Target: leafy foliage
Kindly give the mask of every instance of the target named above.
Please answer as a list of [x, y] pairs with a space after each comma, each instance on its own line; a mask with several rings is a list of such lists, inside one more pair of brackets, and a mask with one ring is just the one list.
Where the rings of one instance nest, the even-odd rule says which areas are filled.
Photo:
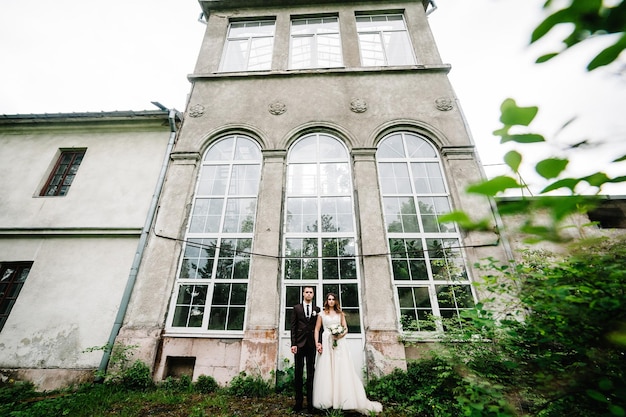
[[255, 398], [268, 396], [272, 391], [270, 383], [266, 381], [259, 375], [255, 376], [248, 375], [244, 372], [242, 372], [231, 380], [227, 388], [228, 394], [238, 397], [250, 397]]
[[[542, 56], [537, 59], [538, 63], [545, 62], [557, 56], [566, 50], [592, 37], [605, 36], [611, 35], [615, 41], [596, 55], [588, 64], [587, 70], [591, 71], [595, 69], [609, 64], [615, 61], [626, 47], [626, 3], [620, 0], [611, 5], [607, 5], [607, 2], [600, 0], [572, 0], [567, 7], [556, 10], [547, 16], [533, 31], [531, 37], [531, 43], [537, 42], [545, 36], [553, 29], [558, 26], [567, 25], [572, 28], [571, 32], [562, 40], [564, 47], [561, 51], [553, 52]], [[553, 1], [547, 0], [544, 5], [545, 9], [550, 9]]]
[[512, 268], [491, 262], [483, 266], [489, 270], [499, 270], [500, 276], [489, 275], [482, 288], [495, 294], [508, 295], [511, 301], [506, 307], [492, 312], [481, 305], [466, 316], [465, 325], [447, 333], [448, 358], [466, 378], [472, 377], [479, 386], [490, 387], [519, 412], [537, 416], [619, 416], [626, 412], [626, 365], [623, 360], [626, 350], [626, 252], [626, 239], [615, 241], [593, 240], [574, 248], [567, 259], [554, 262], [549, 254], [529, 252], [525, 255], [525, 261]]
[[197, 379], [195, 385], [195, 390], [200, 393], [204, 394], [208, 394], [216, 391], [220, 388], [218, 384], [214, 377], [207, 375], [200, 375]]
[[407, 363], [407, 372], [397, 369], [387, 375], [380, 378], [371, 380], [367, 386], [367, 392], [370, 397], [376, 398], [387, 404], [394, 404], [400, 408], [406, 410], [406, 415], [423, 416], [458, 416], [462, 408], [455, 398], [455, 392], [463, 381], [446, 361], [436, 357], [430, 359]]

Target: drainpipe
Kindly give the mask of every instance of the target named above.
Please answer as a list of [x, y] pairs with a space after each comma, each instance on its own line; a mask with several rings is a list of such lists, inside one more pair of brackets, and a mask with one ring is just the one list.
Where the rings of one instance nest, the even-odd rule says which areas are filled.
[[[116, 317], [106, 346], [110, 349], [105, 349], [98, 370], [98, 374], [104, 374], [109, 362], [113, 345], [122, 325], [129, 303], [148, 238], [151, 227], [154, 220], [159, 198], [161, 194], [170, 157], [176, 138], [177, 131], [176, 124], [176, 120], [182, 120], [182, 114], [175, 109], [169, 109], [157, 102], [151, 102], [161, 109], [169, 111], [168, 115], [170, 130], [170, 136], [158, 179], [149, 208], [137, 247], [135, 255]], [[95, 382], [101, 382], [103, 378], [97, 377]]]

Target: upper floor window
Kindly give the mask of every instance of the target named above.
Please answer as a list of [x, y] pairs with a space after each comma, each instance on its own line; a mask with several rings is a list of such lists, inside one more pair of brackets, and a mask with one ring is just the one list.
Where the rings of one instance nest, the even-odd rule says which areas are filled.
[[80, 150], [70, 150], [62, 151], [45, 185], [41, 191], [39, 196], [65, 196], [67, 193], [72, 183], [85, 154], [85, 149]]
[[320, 17], [318, 18], [304, 18], [291, 20], [291, 29], [290, 64], [290, 69], [338, 67], [342, 65], [342, 57], [341, 44], [339, 32], [339, 25], [337, 17]]
[[357, 16], [356, 20], [361, 56], [361, 62], [363, 66], [381, 66], [412, 65], [416, 63], [405, 22], [402, 14], [393, 14], [377, 15], [367, 15]]
[[13, 307], [32, 266], [32, 262], [4, 262], [0, 264], [0, 330], [2, 330]]
[[264, 20], [260, 21], [256, 21], [234, 22], [230, 24], [221, 67], [222, 72], [244, 71], [267, 70], [271, 69], [271, 64], [273, 48], [275, 25], [274, 20]]
[[261, 165], [261, 152], [258, 146], [252, 139], [238, 135], [232, 135], [224, 138], [209, 148], [204, 157], [199, 176], [180, 267], [170, 308], [169, 326], [177, 331], [200, 333], [208, 331], [243, 331], [245, 314], [256, 206]]

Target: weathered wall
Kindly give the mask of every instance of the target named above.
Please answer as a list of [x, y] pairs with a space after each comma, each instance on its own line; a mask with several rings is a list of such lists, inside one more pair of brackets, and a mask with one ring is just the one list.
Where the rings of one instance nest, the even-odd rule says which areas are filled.
[[[9, 117], [0, 121], [0, 191], [4, 197], [0, 200], [0, 262], [33, 262], [30, 272], [0, 334], [0, 367], [2, 375], [14, 375], [32, 380], [41, 389], [49, 390], [91, 378], [102, 357], [102, 351], [84, 352], [87, 348], [102, 346], [107, 342], [132, 265], [140, 235], [164, 156], [169, 134], [166, 113], [147, 123], [133, 116], [122, 121], [106, 120], [105, 115], [57, 116]], [[55, 197], [40, 197], [39, 193], [56, 161], [59, 149], [86, 148], [86, 154], [67, 195]]]

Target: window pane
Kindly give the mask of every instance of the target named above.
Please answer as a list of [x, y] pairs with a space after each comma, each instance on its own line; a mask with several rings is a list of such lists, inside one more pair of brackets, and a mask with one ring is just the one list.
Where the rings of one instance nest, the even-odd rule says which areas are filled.
[[432, 145], [423, 139], [415, 135], [411, 134], [405, 134], [404, 136], [408, 154], [409, 157], [414, 158], [437, 158], [436, 152]]
[[287, 201], [287, 232], [315, 232], [317, 229], [317, 220], [318, 214], [317, 199], [309, 198], [289, 198]]
[[258, 191], [258, 187], [260, 174], [260, 166], [257, 164], [253, 165], [234, 165], [231, 175], [231, 180], [229, 190], [229, 195], [256, 195]]
[[287, 190], [290, 195], [315, 195], [318, 191], [317, 183], [318, 177], [317, 165], [313, 164], [295, 164], [289, 166], [288, 170], [287, 185]]
[[228, 199], [224, 216], [224, 225], [223, 230], [225, 233], [240, 232], [246, 232], [251, 233], [253, 230], [254, 216], [256, 208], [256, 199], [254, 198], [246, 199], [242, 198], [240, 199]]
[[1, 331], [12, 309], [16, 302], [20, 292], [32, 266], [32, 262], [4, 262], [0, 264], [0, 329]]
[[79, 150], [77, 151], [62, 151], [57, 162], [56, 166], [50, 176], [46, 184], [39, 194], [42, 196], [62, 196], [66, 195], [76, 175], [85, 153], [85, 150]]
[[399, 198], [401, 197], [388, 197], [383, 199], [385, 218], [387, 226], [387, 231], [392, 232], [406, 233], [413, 232], [420, 232], [417, 214], [413, 198], [409, 197]]
[[357, 17], [357, 32], [358, 30], [362, 65], [367, 66], [410, 65], [415, 64], [412, 48], [402, 15], [375, 15], [373, 16], [361, 16]]
[[410, 65], [415, 63], [415, 61], [412, 54], [411, 45], [406, 32], [389, 32], [384, 34], [383, 40], [384, 42], [384, 47], [387, 57], [387, 65]]
[[350, 170], [347, 163], [327, 163], [325, 164], [320, 164], [320, 180], [321, 188], [320, 193], [324, 195], [339, 194], [345, 194], [350, 192]]
[[247, 70], [269, 70], [271, 67], [271, 63], [273, 44], [273, 38], [265, 38], [263, 39], [256, 39], [252, 40], [248, 65]]
[[267, 70], [271, 68], [271, 62], [273, 46], [274, 26], [274, 21], [264, 21], [260, 22], [243, 22], [231, 23], [225, 47], [221, 70], [224, 71]]
[[290, 68], [294, 69], [307, 68], [336, 67], [342, 65], [341, 44], [338, 30], [339, 30], [337, 18], [311, 18], [309, 19], [297, 19], [292, 21], [291, 34]]
[[399, 134], [394, 134], [387, 137], [380, 145], [377, 151], [377, 158], [403, 158], [405, 157], [403, 137]]

